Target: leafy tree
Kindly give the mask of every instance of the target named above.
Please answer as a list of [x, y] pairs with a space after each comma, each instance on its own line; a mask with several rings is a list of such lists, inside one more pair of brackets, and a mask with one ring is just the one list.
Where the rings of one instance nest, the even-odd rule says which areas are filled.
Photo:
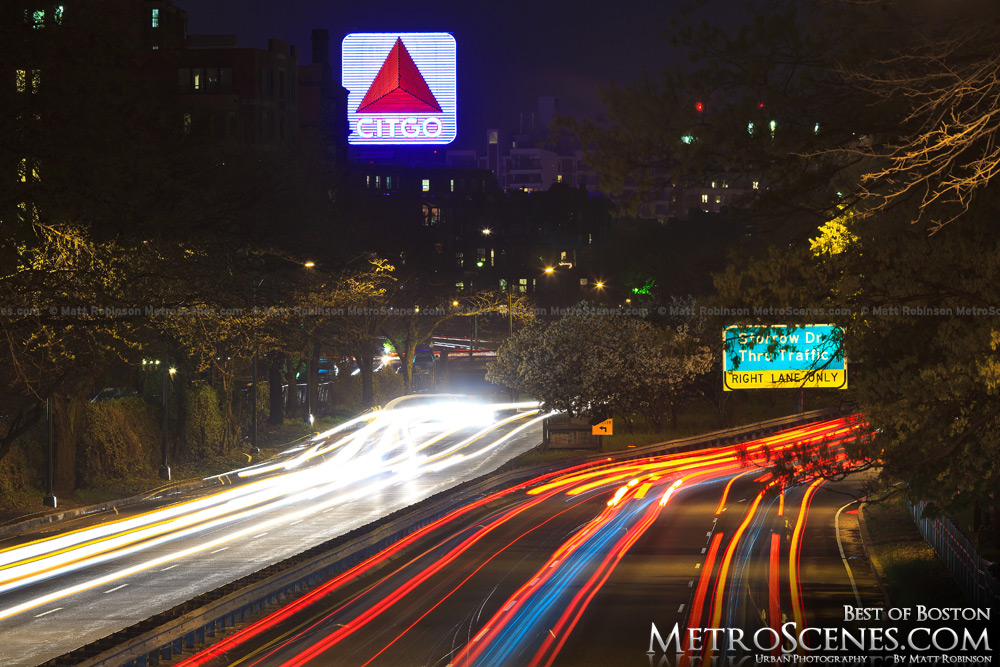
[[[633, 183], [644, 196], [672, 185], [680, 188], [729, 175], [760, 180], [750, 209], [773, 220], [772, 248], [737, 260], [716, 278], [716, 288], [726, 306], [809, 307], [810, 312], [780, 316], [782, 325], [817, 321], [813, 313], [824, 312], [823, 321], [843, 325], [851, 375], [849, 395], [865, 418], [865, 436], [850, 450], [863, 467], [877, 461], [886, 482], [904, 481], [911, 498], [932, 501], [931, 511], [949, 511], [973, 504], [995, 507], [998, 489], [996, 415], [998, 328], [990, 313], [997, 303], [996, 167], [995, 124], [997, 58], [992, 47], [1000, 23], [996, 6], [975, 0], [956, 3], [808, 2], [777, 1], [751, 7], [748, 20], [734, 29], [683, 27], [676, 32], [694, 61], [688, 70], [668, 70], [659, 82], [647, 81], [607, 92], [609, 123], [573, 123], [588, 146], [588, 159], [618, 187]], [[849, 470], [819, 459], [805, 474], [836, 475]], [[775, 324], [773, 315], [727, 321], [731, 324]]]
[[564, 411], [571, 415], [596, 414], [609, 410], [621, 415], [631, 429], [636, 417], [643, 416], [659, 430], [663, 425], [663, 417], [684, 387], [697, 375], [708, 370], [711, 354], [709, 348], [694, 344], [685, 328], [666, 332], [649, 323], [582, 303], [566, 316], [546, 326], [534, 326], [517, 333], [498, 350], [497, 359], [487, 366], [487, 379], [525, 392], [539, 399], [549, 409]]

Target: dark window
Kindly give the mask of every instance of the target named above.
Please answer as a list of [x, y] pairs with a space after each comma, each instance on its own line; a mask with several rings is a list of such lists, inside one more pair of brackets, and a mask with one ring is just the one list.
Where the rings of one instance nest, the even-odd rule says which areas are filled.
[[206, 82], [205, 91], [211, 93], [215, 93], [219, 92], [219, 68], [206, 68]]
[[262, 111], [260, 118], [260, 137], [263, 139], [271, 139], [273, 136], [273, 117], [270, 111]]

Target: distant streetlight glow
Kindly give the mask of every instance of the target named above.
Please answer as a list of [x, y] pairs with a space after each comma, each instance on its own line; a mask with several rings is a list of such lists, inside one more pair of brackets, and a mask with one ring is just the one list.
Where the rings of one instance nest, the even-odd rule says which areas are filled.
[[544, 269], [544, 273], [549, 274], [555, 273], [553, 272], [555, 271], [554, 267], [547, 267]]
[[315, 265], [316, 264], [312, 261], [308, 261], [304, 263], [304, 266], [307, 268], [313, 268]]
[[599, 282], [595, 283], [595, 287], [598, 289], [603, 289], [604, 287], [604, 282], [602, 281], [597, 281]]
[[489, 228], [485, 228], [482, 230], [482, 234], [486, 236], [488, 236], [491, 234], [492, 230]]

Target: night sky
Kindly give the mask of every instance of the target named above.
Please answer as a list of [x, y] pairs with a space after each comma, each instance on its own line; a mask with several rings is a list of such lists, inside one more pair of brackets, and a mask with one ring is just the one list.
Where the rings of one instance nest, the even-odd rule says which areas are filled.
[[327, 28], [331, 36], [331, 61], [339, 81], [340, 41], [348, 32], [449, 31], [456, 37], [458, 58], [458, 137], [452, 148], [484, 148], [486, 128], [516, 129], [519, 112], [525, 112], [526, 125], [539, 96], [559, 96], [562, 113], [595, 116], [601, 112], [597, 92], [610, 81], [627, 82], [643, 71], [655, 73], [678, 58], [667, 37], [670, 13], [683, 4], [682, 0], [562, 1], [551, 0], [499, 1], [389, 0], [338, 2], [326, 0], [174, 0], [189, 16], [190, 34], [237, 34], [240, 46], [266, 49], [269, 36], [299, 46], [299, 63], [311, 61], [310, 33], [313, 28]]

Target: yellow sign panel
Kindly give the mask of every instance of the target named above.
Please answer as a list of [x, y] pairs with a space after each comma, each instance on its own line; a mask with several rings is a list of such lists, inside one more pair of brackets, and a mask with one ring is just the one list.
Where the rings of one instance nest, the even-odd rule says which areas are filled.
[[609, 418], [597, 424], [592, 426], [592, 435], [613, 435], [613, 418]]
[[802, 370], [726, 371], [724, 375], [724, 390], [771, 388], [822, 388], [841, 389], [846, 388], [847, 379], [845, 369], [829, 370], [806, 371]]

